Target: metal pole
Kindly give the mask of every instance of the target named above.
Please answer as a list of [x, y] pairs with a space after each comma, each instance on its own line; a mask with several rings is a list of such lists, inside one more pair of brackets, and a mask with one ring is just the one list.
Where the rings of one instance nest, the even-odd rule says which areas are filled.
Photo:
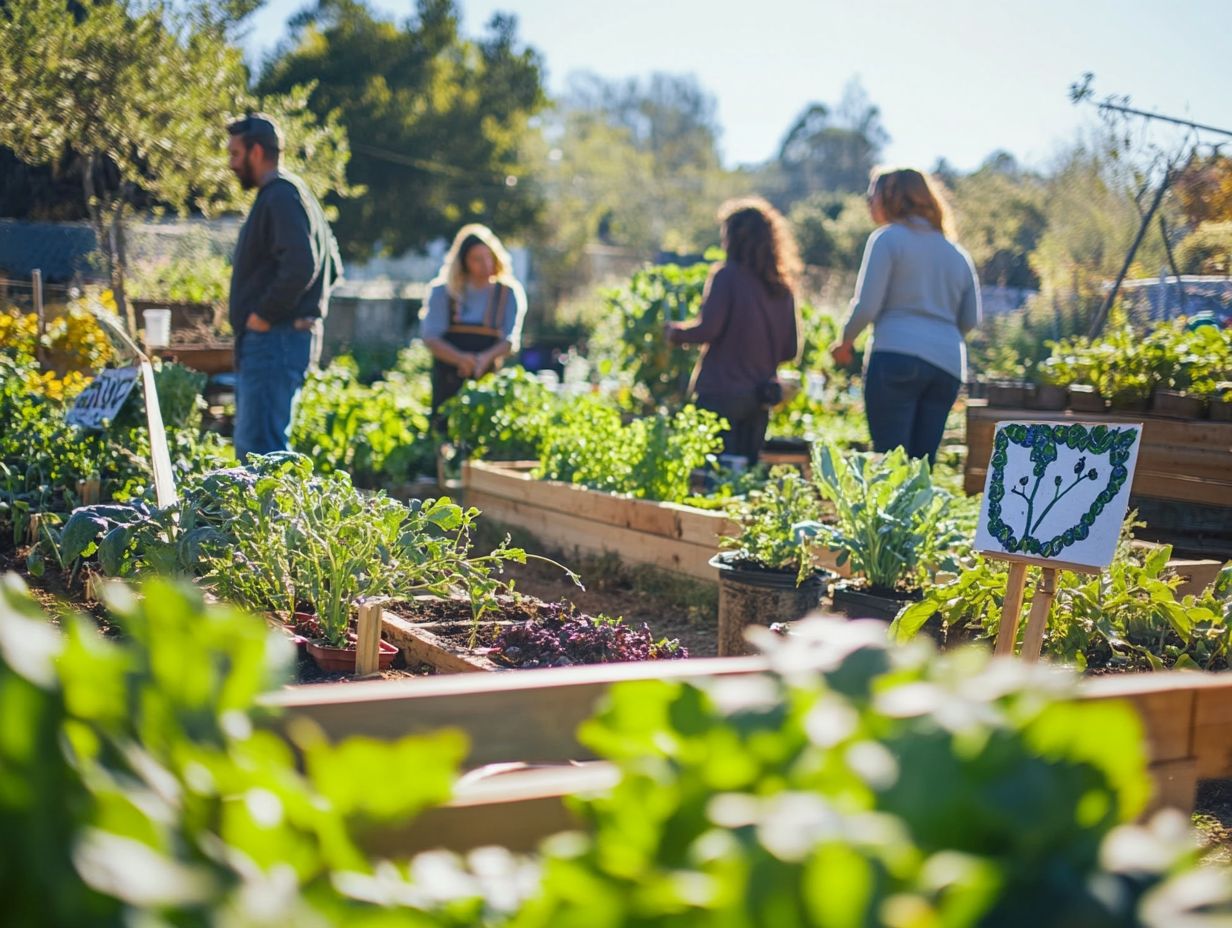
[[1088, 334], [1091, 339], [1098, 336], [1103, 327], [1111, 307], [1127, 274], [1139, 247], [1159, 207], [1171, 181], [1171, 169], [1169, 168], [1143, 220], [1115, 281], [1092, 322]]
[[1183, 280], [1170, 241], [1166, 221], [1162, 213], [1159, 217], [1159, 226], [1168, 260], [1177, 282], [1179, 308], [1182, 315], [1187, 315], [1187, 308]]

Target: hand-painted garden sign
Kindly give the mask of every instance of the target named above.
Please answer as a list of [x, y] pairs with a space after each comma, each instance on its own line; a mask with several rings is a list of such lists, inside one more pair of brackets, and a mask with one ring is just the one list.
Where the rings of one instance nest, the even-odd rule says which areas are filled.
[[1141, 426], [1080, 423], [1006, 422], [997, 425], [975, 542], [977, 550], [994, 556], [1027, 558], [1039, 564], [1057, 563], [1102, 569], [1110, 564], [1125, 515], [1140, 441]]
[[117, 415], [135, 384], [139, 373], [137, 367], [102, 369], [79, 395], [65, 418], [68, 424], [91, 429], [100, 429]]

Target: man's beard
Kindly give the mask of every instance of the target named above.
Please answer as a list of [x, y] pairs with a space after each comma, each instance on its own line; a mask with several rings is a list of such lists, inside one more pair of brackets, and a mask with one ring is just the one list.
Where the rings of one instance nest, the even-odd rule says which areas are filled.
[[234, 172], [243, 190], [248, 190], [254, 188], [256, 183], [251, 166], [246, 163]]

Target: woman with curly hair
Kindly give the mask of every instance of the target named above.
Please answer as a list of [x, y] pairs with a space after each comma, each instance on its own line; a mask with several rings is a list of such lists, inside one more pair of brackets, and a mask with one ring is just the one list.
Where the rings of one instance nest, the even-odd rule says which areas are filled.
[[704, 344], [690, 387], [696, 404], [725, 418], [731, 427], [724, 435], [724, 454], [743, 457], [750, 466], [756, 463], [763, 445], [771, 407], [782, 397], [775, 373], [780, 364], [799, 357], [801, 328], [793, 292], [801, 268], [797, 246], [783, 216], [762, 198], [746, 198], [726, 202], [718, 212], [726, 261], [715, 265], [706, 284], [699, 321], [689, 324], [668, 323], [664, 334], [671, 344]]
[[870, 212], [877, 227], [867, 243], [850, 312], [840, 340], [830, 349], [837, 364], [848, 367], [853, 361], [853, 341], [866, 326], [874, 326], [864, 381], [866, 415], [875, 451], [888, 451], [901, 445], [912, 458], [927, 457], [933, 464], [947, 418], [966, 373], [965, 335], [980, 324], [981, 314], [979, 287], [971, 257], [954, 241], [949, 212], [939, 188], [921, 172], [908, 168], [875, 170], [868, 192]]
[[468, 224], [458, 231], [436, 279], [432, 281], [420, 324], [420, 336], [435, 358], [432, 373], [432, 409], [434, 420], [440, 428], [439, 407], [447, 400], [458, 393], [467, 379], [480, 379], [487, 371], [498, 369], [504, 357], [517, 349], [526, 309], [526, 297], [522, 286], [513, 276], [510, 256], [493, 232], [483, 224]]

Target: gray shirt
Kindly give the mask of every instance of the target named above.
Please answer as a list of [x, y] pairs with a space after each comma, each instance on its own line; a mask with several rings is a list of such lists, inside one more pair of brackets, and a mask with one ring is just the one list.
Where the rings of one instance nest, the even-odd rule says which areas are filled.
[[[431, 288], [425, 308], [421, 315], [420, 338], [441, 338], [450, 326], [450, 304], [448, 291], [445, 282], [437, 282]], [[523, 287], [515, 279], [504, 284], [509, 288], [501, 329], [515, 352], [519, 349], [521, 332], [526, 309], [526, 297]], [[477, 289], [467, 284], [462, 298], [458, 303], [459, 315], [458, 322], [465, 325], [484, 325], [491, 300], [494, 284]]]
[[873, 325], [873, 336], [867, 355], [877, 350], [915, 356], [961, 379], [966, 379], [966, 357], [965, 334], [980, 325], [982, 311], [976, 272], [968, 254], [921, 218], [912, 217], [905, 221], [889, 223], [873, 232], [866, 246], [850, 313], [843, 331], [844, 340], [853, 340], [867, 325]]

